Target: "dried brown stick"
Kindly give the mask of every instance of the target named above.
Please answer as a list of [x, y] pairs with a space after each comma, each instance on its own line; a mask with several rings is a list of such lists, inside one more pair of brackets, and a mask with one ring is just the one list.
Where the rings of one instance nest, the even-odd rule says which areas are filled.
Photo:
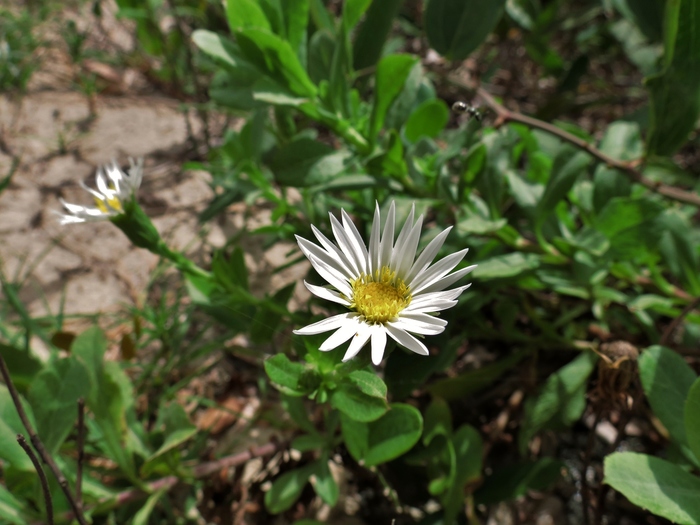
[[44, 463], [48, 465], [57, 480], [73, 511], [75, 519], [82, 525], [88, 525], [81, 508], [71, 491], [67, 480], [43, 444], [29, 421], [14, 384], [11, 378], [9, 371], [2, 355], [0, 353], [0, 372], [11, 396], [13, 403], [23, 425], [30, 437], [31, 442]]
[[[198, 480], [223, 469], [241, 465], [257, 457], [267, 456], [287, 447], [287, 443], [273, 441], [259, 447], [255, 447], [240, 453], [197, 465], [191, 471], [191, 477]], [[122, 491], [112, 498], [99, 503], [104, 504], [111, 501], [114, 506], [120, 506], [137, 500], [149, 494], [162, 490], [169, 490], [182, 480], [176, 476], [168, 476], [146, 484], [146, 490], [135, 488]], [[74, 513], [65, 513], [62, 518], [68, 520], [73, 519]]]
[[521, 123], [531, 128], [542, 130], [578, 147], [612, 168], [620, 170], [634, 181], [659, 194], [676, 201], [700, 207], [700, 196], [695, 193], [686, 191], [676, 187], [654, 181], [646, 178], [638, 168], [643, 159], [638, 159], [631, 161], [623, 161], [609, 156], [587, 141], [551, 124], [508, 109], [497, 101], [488, 91], [481, 87], [470, 86], [454, 78], [448, 78], [449, 82], [458, 87], [476, 95], [496, 114], [496, 126], [511, 122]]
[[17, 434], [17, 443], [21, 446], [32, 462], [39, 478], [45, 502], [47, 521], [48, 525], [53, 525], [54, 521], [52, 500], [47, 478], [43, 469], [36, 455], [27, 442], [25, 436], [21, 434]]

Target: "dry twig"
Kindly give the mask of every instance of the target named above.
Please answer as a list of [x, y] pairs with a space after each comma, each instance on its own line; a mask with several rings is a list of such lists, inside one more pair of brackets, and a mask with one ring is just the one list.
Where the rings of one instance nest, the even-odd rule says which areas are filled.
[[611, 168], [617, 169], [624, 173], [634, 181], [659, 194], [676, 201], [700, 207], [700, 197], [695, 193], [686, 191], [676, 187], [651, 180], [645, 177], [639, 169], [644, 159], [638, 159], [630, 161], [624, 161], [612, 158], [585, 140], [557, 127], [552, 124], [536, 119], [508, 109], [497, 101], [490, 93], [483, 88], [468, 85], [454, 78], [448, 78], [450, 83], [468, 92], [474, 93], [478, 97], [496, 114], [496, 127], [512, 122], [523, 124], [531, 128], [542, 130], [576, 146], [588, 153]]

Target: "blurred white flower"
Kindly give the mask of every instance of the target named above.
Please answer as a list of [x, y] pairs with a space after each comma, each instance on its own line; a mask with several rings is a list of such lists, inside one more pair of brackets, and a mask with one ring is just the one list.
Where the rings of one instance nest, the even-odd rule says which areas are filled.
[[81, 182], [81, 186], [93, 196], [96, 207], [89, 207], [65, 202], [62, 198], [60, 201], [68, 213], [66, 214], [59, 213], [61, 224], [80, 223], [89, 221], [106, 220], [124, 213], [124, 203], [133, 198], [141, 183], [143, 174], [142, 165], [142, 158], [135, 162], [130, 158], [131, 166], [127, 173], [121, 170], [116, 163], [97, 168], [96, 181], [97, 190], [90, 188]]
[[404, 347], [421, 355], [430, 354], [425, 345], [411, 334], [434, 335], [443, 332], [447, 322], [432, 314], [456, 305], [458, 296], [471, 285], [443, 291], [477, 267], [473, 265], [449, 274], [466, 254], [468, 248], [452, 254], [431, 265], [433, 259], [440, 249], [451, 227], [437, 235], [416, 259], [416, 252], [419, 241], [423, 219], [422, 215], [414, 222], [414, 207], [394, 243], [395, 207], [393, 201], [380, 239], [380, 212], [377, 204], [367, 249], [357, 229], [345, 211], [341, 209], [342, 223], [331, 214], [331, 226], [337, 244], [332, 242], [312, 225], [312, 230], [320, 246], [298, 236], [297, 241], [302, 251], [319, 274], [329, 283], [330, 288], [304, 283], [315, 296], [343, 305], [351, 311], [321, 320], [294, 332], [300, 335], [311, 335], [336, 330], [319, 348], [323, 351], [329, 351], [352, 339], [343, 359], [350, 360], [371, 340], [371, 361], [377, 366], [382, 360], [388, 336]]

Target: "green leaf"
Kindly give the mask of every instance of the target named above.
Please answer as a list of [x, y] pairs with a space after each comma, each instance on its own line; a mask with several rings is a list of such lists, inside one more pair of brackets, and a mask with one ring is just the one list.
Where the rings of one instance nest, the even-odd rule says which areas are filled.
[[310, 477], [314, 472], [314, 465], [312, 464], [305, 467], [292, 470], [285, 473], [273, 481], [271, 489], [266, 493], [264, 498], [265, 506], [270, 513], [274, 514], [278, 514], [290, 508], [299, 497]]
[[452, 436], [451, 440], [455, 453], [455, 464], [454, 477], [449, 485], [447, 491], [442, 498], [443, 505], [445, 509], [445, 516], [444, 523], [455, 523], [458, 515], [462, 513], [465, 499], [465, 486], [477, 480], [481, 477], [483, 451], [483, 443], [478, 431], [469, 425], [462, 425]]
[[290, 361], [286, 355], [282, 354], [277, 354], [264, 361], [264, 367], [268, 376], [282, 391], [288, 395], [303, 395], [310, 392], [308, 380], [309, 373], [312, 371], [302, 364]]
[[149, 518], [160, 498], [167, 493], [167, 489], [163, 488], [150, 495], [143, 506], [134, 516], [132, 523], [132, 525], [147, 525], [149, 522]]
[[698, 378], [691, 387], [685, 402], [684, 411], [685, 430], [689, 446], [695, 455], [695, 457], [700, 459], [700, 378]]
[[452, 433], [452, 418], [450, 409], [445, 399], [436, 396], [426, 410], [422, 441], [427, 447], [436, 436], [450, 437]]
[[533, 270], [539, 267], [541, 262], [540, 257], [535, 254], [515, 252], [503, 255], [499, 255], [483, 261], [479, 261], [477, 268], [472, 272], [473, 278], [481, 280], [514, 277], [528, 271]]
[[144, 476], [149, 475], [160, 458], [169, 452], [175, 449], [193, 437], [197, 432], [196, 426], [191, 422], [189, 417], [181, 405], [175, 402], [161, 405], [155, 427], [163, 432], [164, 438], [162, 445], [148, 458], [141, 470]]
[[666, 3], [664, 30], [665, 50], [664, 61], [665, 67], [662, 73], [648, 79], [646, 83], [650, 93], [650, 127], [647, 139], [647, 152], [651, 155], [672, 155], [687, 139], [689, 134], [694, 128], [700, 112], [700, 45], [698, 45], [698, 33], [700, 26], [700, 10], [697, 5], [697, 0], [675, 0]]
[[319, 85], [322, 80], [329, 81], [333, 57], [335, 52], [336, 42], [329, 32], [325, 31], [318, 31], [313, 34], [309, 43], [307, 71], [313, 82]]
[[421, 437], [423, 420], [420, 413], [415, 407], [405, 404], [395, 403], [391, 405], [390, 410], [377, 420], [369, 423], [368, 446], [364, 456], [364, 462], [366, 466], [373, 466], [387, 462], [400, 456], [412, 448]]
[[404, 0], [375, 0], [370, 5], [362, 24], [356, 32], [353, 48], [354, 70], [364, 69], [375, 65], [380, 57], [394, 20]]
[[136, 475], [132, 451], [127, 445], [127, 413], [133, 413], [134, 400], [130, 381], [116, 362], [103, 363], [107, 343], [99, 327], [92, 327], [78, 336], [71, 346], [71, 354], [81, 361], [87, 370], [90, 384], [90, 392], [86, 399], [88, 408], [94, 413], [95, 419], [103, 434], [100, 446], [109, 457], [115, 461], [128, 476], [135, 479]]
[[523, 420], [519, 436], [519, 446], [521, 453], [525, 451], [532, 437], [541, 431], [547, 429], [557, 429], [566, 428], [578, 420], [585, 408], [586, 402], [585, 396], [588, 379], [594, 368], [598, 358], [594, 352], [584, 352], [568, 364], [549, 377], [536, 397], [528, 399], [525, 404]]
[[296, 396], [289, 396], [282, 393], [281, 398], [281, 403], [282, 407], [285, 411], [299, 427], [301, 429], [312, 434], [317, 431], [314, 425], [310, 420], [304, 403], [304, 398]]
[[505, 0], [427, 0], [423, 21], [428, 40], [432, 48], [441, 54], [452, 60], [463, 60], [483, 42], [496, 25], [501, 16]]
[[418, 58], [412, 55], [402, 54], [395, 54], [384, 57], [380, 60], [377, 66], [375, 85], [375, 98], [371, 116], [369, 132], [369, 137], [371, 141], [375, 141], [384, 123], [385, 118], [390, 105], [402, 90], [410, 72], [413, 67], [417, 62]]
[[429, 385], [426, 389], [432, 394], [441, 397], [448, 401], [465, 398], [470, 395], [490, 385], [505, 373], [519, 363], [529, 352], [523, 350], [512, 354], [507, 357], [489, 365], [484, 366], [478, 369], [470, 370], [455, 377], [446, 378]]
[[609, 201], [595, 220], [595, 227], [609, 239], [611, 252], [619, 256], [628, 258], [646, 251], [650, 247], [655, 247], [660, 228], [657, 219], [663, 210], [663, 206], [658, 202], [643, 198], [630, 198], [618, 197]]
[[32, 521], [29, 516], [28, 511], [23, 503], [12, 495], [4, 486], [0, 485], [0, 519], [5, 523], [16, 525], [25, 525]]
[[[353, 420], [361, 422], [368, 422], [376, 420], [384, 414], [388, 408], [386, 397], [386, 385], [374, 374], [362, 371], [355, 371], [355, 376], [346, 378], [331, 395], [331, 405]], [[384, 385], [382, 390], [380, 384]], [[370, 376], [375, 378], [370, 380]]]
[[310, 479], [312, 485], [315, 491], [321, 498], [324, 502], [332, 507], [337, 503], [339, 495], [339, 488], [333, 477], [328, 465], [328, 460], [323, 453], [320, 458], [312, 464], [313, 473]]
[[85, 365], [90, 378], [90, 393], [87, 400], [88, 404], [96, 404], [99, 396], [99, 382], [103, 369], [103, 360], [107, 345], [103, 332], [96, 326], [87, 329], [76, 338], [71, 346], [71, 354], [82, 361]]
[[507, 225], [507, 219], [499, 219], [494, 221], [482, 218], [476, 215], [473, 215], [465, 219], [459, 221], [456, 226], [456, 230], [460, 233], [464, 234], [475, 233], [473, 234], [483, 235], [488, 233], [497, 232]]
[[557, 204], [563, 199], [573, 186], [576, 180], [587, 167], [591, 163], [592, 157], [585, 152], [575, 150], [569, 147], [563, 147], [555, 158], [551, 175], [545, 188], [544, 193], [537, 206], [536, 215], [540, 225], [554, 209]]
[[292, 440], [291, 447], [292, 448], [301, 452], [315, 451], [323, 449], [327, 443], [327, 439], [325, 436], [318, 434], [306, 434], [297, 437]]
[[0, 351], [6, 363], [13, 381], [15, 385], [20, 392], [25, 392], [36, 375], [42, 369], [42, 363], [33, 355], [29, 349], [26, 350], [5, 344], [0, 342]]
[[681, 525], [700, 525], [700, 478], [690, 474], [680, 467], [662, 459], [638, 453], [623, 452], [610, 454], [605, 459], [604, 464], [605, 482], [637, 505]]
[[229, 66], [233, 68], [238, 67], [239, 63], [234, 56], [233, 49], [235, 49], [235, 44], [226, 38], [214, 32], [206, 30], [198, 29], [193, 32], [192, 37], [192, 41], [203, 51], [213, 58], [216, 59], [221, 63]]
[[618, 9], [623, 16], [638, 26], [647, 38], [653, 41], [661, 41], [663, 34], [664, 6], [664, 0], [612, 0], [613, 5]]
[[529, 490], [543, 491], [547, 489], [559, 479], [565, 467], [564, 463], [554, 458], [542, 458], [536, 461], [530, 461], [499, 469], [485, 479], [483, 484], [475, 493], [475, 499], [478, 504], [488, 505], [504, 501], [509, 501], [525, 495]]
[[269, 168], [274, 172], [275, 180], [281, 185], [296, 187], [307, 187], [320, 184], [329, 183], [344, 172], [351, 158], [351, 152], [342, 149], [337, 150], [318, 141], [306, 138], [300, 139], [281, 145], [273, 150], [268, 157]]
[[[643, 154], [643, 144], [638, 124], [624, 121], [612, 122], [607, 129], [604, 136], [599, 145], [599, 149], [614, 159], [625, 160], [639, 159]], [[629, 197], [631, 185], [629, 177], [618, 170], [609, 168], [601, 163], [596, 168], [594, 176], [594, 190], [593, 201], [595, 212], [600, 212], [610, 200], [616, 197]]]
[[298, 50], [297, 54], [302, 61], [305, 49], [306, 33], [309, 16], [310, 0], [286, 0], [284, 4], [284, 14], [287, 27], [287, 40], [294, 49]]
[[357, 370], [352, 372], [348, 375], [348, 379], [354, 384], [358, 386], [363, 393], [375, 397], [386, 398], [387, 392], [387, 387], [380, 377], [374, 373], [363, 370]]
[[700, 294], [700, 272], [699, 257], [694, 239], [694, 229], [689, 220], [678, 209], [667, 209], [659, 218], [658, 224], [664, 230], [658, 242], [658, 248], [670, 270], [677, 277], [686, 280], [689, 294], [696, 295]]
[[344, 443], [350, 454], [359, 462], [364, 458], [369, 446], [369, 423], [359, 422], [341, 413], [341, 431]]
[[343, 439], [351, 455], [357, 460], [368, 466], [379, 465], [400, 456], [412, 448], [420, 438], [422, 431], [422, 417], [416, 408], [406, 404], [394, 403], [388, 412], [378, 419], [368, 423], [360, 422], [344, 415], [341, 418]]
[[316, 87], [310, 79], [289, 43], [277, 36], [258, 29], [245, 29], [234, 32], [242, 52], [248, 60], [269, 77], [292, 94], [308, 98], [314, 97], [316, 93]]
[[260, 4], [257, 0], [227, 0], [226, 5], [227, 16], [230, 28], [232, 32], [240, 29], [251, 28], [256, 28], [264, 30], [268, 32], [272, 32], [271, 26]]
[[690, 390], [698, 376], [679, 354], [669, 349], [661, 346], [653, 346], [646, 349], [639, 358], [639, 372], [643, 388], [655, 415], [667, 429], [672, 439], [679, 445], [686, 455], [692, 454], [689, 448], [685, 429], [684, 412], [684, 406]]
[[355, 27], [364, 13], [368, 8], [372, 0], [347, 0], [344, 2], [343, 13], [343, 22], [347, 30], [349, 30]]
[[[34, 468], [30, 459], [17, 442], [17, 434], [22, 433], [28, 440], [28, 434], [22, 423], [16, 410], [11, 397], [5, 385], [0, 385], [0, 458], [6, 461], [15, 468], [24, 472], [33, 472]], [[20, 394], [20, 400], [23, 406], [31, 424], [36, 428], [32, 408]]]
[[64, 359], [54, 359], [38, 374], [30, 386], [29, 397], [37, 423], [37, 431], [43, 443], [51, 455], [55, 454], [72, 429], [77, 419], [78, 411], [78, 399], [87, 397], [90, 392], [90, 378], [84, 365], [74, 357], [69, 357]]
[[445, 102], [440, 99], [432, 99], [425, 101], [421, 104], [412, 112], [407, 121], [404, 128], [404, 132], [406, 137], [409, 141], [414, 143], [423, 137], [435, 138], [444, 128], [449, 120], [449, 111]]

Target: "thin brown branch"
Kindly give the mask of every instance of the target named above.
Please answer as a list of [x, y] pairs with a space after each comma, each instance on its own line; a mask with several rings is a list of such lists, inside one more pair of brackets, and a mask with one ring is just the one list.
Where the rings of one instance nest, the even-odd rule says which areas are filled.
[[46, 449], [29, 421], [14, 384], [11, 378], [9, 371], [2, 355], [0, 353], [0, 372], [13, 401], [13, 403], [23, 425], [30, 437], [31, 442], [44, 463], [48, 465], [57, 480], [73, 511], [75, 519], [82, 525], [88, 525], [81, 508], [71, 491], [67, 480], [51, 456]]
[[21, 434], [17, 434], [17, 443], [21, 446], [32, 462], [39, 478], [45, 502], [47, 521], [48, 525], [53, 525], [54, 521], [52, 500], [47, 478], [43, 469], [36, 455], [27, 442], [25, 436]]
[[676, 201], [700, 207], [700, 196], [695, 193], [686, 191], [676, 187], [651, 180], [645, 177], [639, 169], [643, 159], [638, 159], [630, 161], [624, 161], [613, 158], [604, 153], [589, 142], [551, 124], [508, 109], [497, 101], [488, 91], [481, 87], [473, 87], [453, 78], [448, 78], [449, 82], [458, 87], [476, 95], [496, 114], [496, 127], [510, 122], [520, 123], [534, 129], [542, 130], [576, 146], [588, 153], [611, 168], [617, 169], [626, 174], [630, 179], [659, 194]]
[[[270, 455], [287, 447], [289, 443], [272, 441], [259, 447], [255, 447], [240, 453], [197, 465], [190, 472], [193, 479], [200, 479], [224, 469], [239, 466], [255, 458]], [[176, 476], [168, 476], [148, 483], [145, 490], [135, 488], [122, 491], [113, 497], [98, 503], [99, 506], [110, 504], [116, 506], [120, 506], [140, 499], [159, 490], [170, 490], [182, 479]], [[62, 519], [69, 520], [74, 517], [74, 513], [70, 512], [62, 515]]]

